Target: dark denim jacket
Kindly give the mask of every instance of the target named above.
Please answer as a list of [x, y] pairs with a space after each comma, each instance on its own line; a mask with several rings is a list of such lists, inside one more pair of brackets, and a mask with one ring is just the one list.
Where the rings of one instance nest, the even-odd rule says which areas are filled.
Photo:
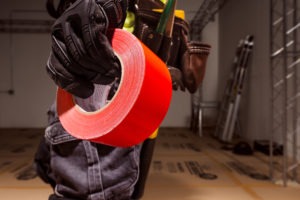
[[64, 197], [72, 199], [99, 200], [121, 200], [130, 199], [139, 176], [139, 171], [140, 153], [141, 145], [138, 145], [126, 148], [122, 148], [114, 147], [77, 139], [73, 137], [64, 130], [57, 116], [55, 103], [48, 112], [49, 118], [49, 124], [45, 132], [46, 142], [50, 148], [49, 165], [37, 166], [47, 173], [48, 179], [55, 179], [50, 181], [55, 182], [54, 187], [56, 197]]

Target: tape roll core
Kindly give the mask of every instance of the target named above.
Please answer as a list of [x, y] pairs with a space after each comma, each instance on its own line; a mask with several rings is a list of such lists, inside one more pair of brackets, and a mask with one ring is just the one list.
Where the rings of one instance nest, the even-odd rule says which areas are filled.
[[125, 147], [134, 145], [140, 143], [151, 135], [161, 123], [166, 114], [170, 104], [172, 93], [172, 84], [170, 75], [166, 65], [150, 50], [132, 34], [126, 31], [119, 29], [115, 29], [112, 38], [112, 48], [118, 55], [122, 63], [122, 78], [117, 92], [108, 105], [95, 112], [83, 112], [78, 109], [71, 94], [59, 88], [57, 91], [57, 109], [60, 121], [67, 132], [77, 138], [114, 146]]

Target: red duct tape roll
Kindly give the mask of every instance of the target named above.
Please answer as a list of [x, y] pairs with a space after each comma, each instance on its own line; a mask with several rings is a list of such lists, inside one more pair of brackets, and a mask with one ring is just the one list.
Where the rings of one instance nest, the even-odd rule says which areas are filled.
[[122, 75], [120, 85], [117, 92], [109, 103], [99, 110], [92, 112], [83, 111], [75, 102], [73, 96], [69, 93], [59, 88], [57, 92], [57, 109], [60, 121], [67, 132], [77, 138], [114, 146], [123, 147], [131, 146], [140, 143], [150, 136], [157, 128], [165, 117], [170, 104], [172, 93], [172, 84], [169, 72], [165, 63], [131, 33], [120, 29], [115, 29], [112, 39], [112, 48], [119, 57], [121, 61], [122, 69]]

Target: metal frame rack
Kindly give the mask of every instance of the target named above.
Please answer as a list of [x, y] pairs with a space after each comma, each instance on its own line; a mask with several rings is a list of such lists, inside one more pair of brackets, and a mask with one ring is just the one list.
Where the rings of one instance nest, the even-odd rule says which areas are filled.
[[300, 112], [300, 70], [298, 69], [300, 62], [300, 47], [299, 40], [300, 16], [299, 7], [300, 5], [298, 0], [270, 0], [270, 62], [271, 96], [271, 122], [270, 145], [270, 177], [273, 182], [276, 178], [274, 176], [274, 162], [275, 158], [273, 154], [273, 147], [275, 135], [280, 135], [282, 140], [283, 149], [282, 170], [281, 168], [283, 185], [286, 186], [289, 178], [295, 181], [297, 180], [297, 171], [299, 164], [297, 157], [298, 137], [298, 131]]

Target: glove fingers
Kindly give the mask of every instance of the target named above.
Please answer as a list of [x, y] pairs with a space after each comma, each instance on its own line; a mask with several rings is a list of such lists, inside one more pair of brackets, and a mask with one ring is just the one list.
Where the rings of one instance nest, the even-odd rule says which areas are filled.
[[117, 73], [115, 69], [113, 68], [107, 71], [101, 65], [109, 65], [104, 62], [97, 64], [87, 55], [82, 42], [75, 34], [72, 28], [69, 23], [66, 23], [63, 29], [66, 36], [65, 43], [56, 37], [54, 35], [60, 35], [60, 30], [57, 29], [56, 33], [52, 35], [53, 50], [55, 55], [65, 68], [70, 72], [77, 76], [94, 83], [101, 84], [108, 84], [112, 82], [116, 76]]
[[59, 87], [71, 93], [72, 94], [82, 98], [86, 98], [93, 94], [94, 89], [94, 85], [92, 83], [85, 81], [84, 80], [80, 78], [75, 76], [66, 70], [64, 67], [52, 52], [51, 52], [48, 60], [46, 68], [48, 73], [50, 76]]
[[[52, 51], [47, 64], [47, 70], [52, 79], [62, 88], [77, 96], [84, 98], [92, 94], [94, 88], [93, 83], [104, 84], [108, 84], [115, 80], [115, 77], [120, 77], [121, 71], [120, 63], [113, 51], [110, 43], [105, 34], [108, 27], [108, 19], [105, 10], [100, 3], [99, 0], [78, 0], [69, 7], [56, 21], [52, 28]], [[125, 5], [118, 3], [119, 7], [118, 13], [116, 13], [118, 20], [116, 20], [117, 23], [121, 22], [118, 17], [124, 10], [120, 11], [120, 8], [125, 9]]]
[[[106, 71], [101, 65], [101, 63], [95, 63], [87, 54], [86, 50], [82, 41], [78, 35], [76, 35], [76, 34], [72, 27], [70, 23], [66, 23], [64, 27], [64, 33], [66, 36], [66, 46], [73, 60], [80, 65], [79, 68], [84, 68], [88, 70], [90, 70], [94, 77], [96, 73], [100, 73], [102, 74], [106, 72]], [[86, 77], [87, 78], [91, 78], [91, 76], [90, 76]]]
[[[89, 80], [94, 83], [99, 84], [108, 84], [114, 81], [115, 78], [118, 73], [115, 68], [117, 67], [109, 68], [108, 72], [106, 68], [109, 64], [105, 61], [107, 60], [103, 58], [96, 63], [87, 53], [83, 43], [81, 39], [77, 36], [70, 23], [66, 23], [64, 29], [66, 37], [66, 45], [68, 52], [76, 63], [78, 63], [77, 67], [74, 66], [69, 70], [75, 73], [81, 72], [80, 73], [79, 75], [83, 76], [88, 80]], [[75, 71], [73, 70], [77, 70], [77, 72]], [[101, 58], [100, 55], [99, 58]]]
[[106, 31], [108, 24], [108, 20], [104, 10], [100, 7], [94, 3], [89, 3], [88, 11], [89, 15], [90, 16], [85, 16], [82, 25], [81, 29], [83, 41], [87, 51], [89, 55], [90, 55], [92, 59], [99, 60], [99, 56], [101, 56], [101, 52], [100, 54], [99, 48], [104, 48], [107, 46], [98, 46], [96, 43], [98, 31], [101, 32], [106, 33], [102, 31]]
[[97, 5], [95, 6], [93, 5], [89, 8], [92, 13], [94, 8], [94, 14], [92, 18], [90, 23], [82, 26], [82, 36], [85, 49], [90, 57], [90, 59], [87, 59], [89, 63], [98, 63], [95, 65], [87, 65], [82, 63], [81, 65], [87, 67], [92, 70], [100, 73], [95, 76], [91, 81], [95, 83], [99, 83], [102, 84], [107, 83], [111, 83], [114, 79], [114, 77], [119, 77], [121, 72], [120, 68], [120, 64], [117, 58], [114, 53], [110, 43], [103, 31], [107, 29], [108, 21], [107, 17], [103, 8]]
[[68, 56], [67, 53], [66, 48], [63, 42], [62, 42], [57, 38], [59, 37], [55, 37], [54, 33], [52, 36], [52, 49], [53, 51], [62, 63], [62, 65], [67, 67], [71, 65], [71, 61]]
[[53, 57], [55, 57], [61, 62], [62, 66], [63, 66], [69, 70], [69, 71], [79, 75], [83, 73], [83, 70], [79, 67], [74, 67], [74, 63], [68, 55], [68, 52], [65, 43], [56, 37], [57, 34], [53, 34], [52, 37], [52, 51], [54, 52], [55, 56], [53, 54]]
[[118, 68], [112, 68], [110, 69], [104, 74], [103, 75], [94, 77], [93, 82], [96, 83], [106, 85], [112, 83], [115, 79], [116, 81], [116, 78], [120, 79], [121, 75], [121, 67], [120, 67], [121, 65], [119, 60], [117, 59], [116, 61]]
[[98, 84], [107, 85], [111, 83], [115, 80], [115, 77], [111, 77], [99, 74], [96, 74], [96, 76], [94, 76], [92, 82]]
[[101, 80], [101, 76], [94, 77], [96, 78], [92, 81], [96, 83], [108, 84], [113, 82], [109, 80], [114, 80], [115, 77], [120, 77], [121, 73], [121, 67], [120, 62], [117, 57], [114, 53], [110, 43], [106, 35], [105, 35], [100, 32], [98, 32], [98, 36], [95, 42], [97, 43], [98, 47], [97, 46], [98, 52], [96, 52], [100, 55], [94, 59], [98, 62], [102, 64], [100, 65], [105, 69], [105, 73], [102, 74], [102, 78], [106, 79], [108, 80]]
[[[86, 80], [90, 80], [97, 75], [98, 72], [93, 71], [87, 68], [84, 68], [84, 66], [90, 66], [93, 64], [91, 63], [85, 63], [84, 61], [77, 63], [78, 59], [80, 60], [80, 56], [84, 57], [79, 54], [84, 53], [84, 49], [79, 47], [81, 45], [79, 45], [72, 41], [76, 40], [72, 38], [71, 39], [70, 33], [67, 37], [66, 41], [70, 41], [64, 43], [61, 39], [57, 39], [60, 38], [55, 36], [59, 36], [61, 31], [59, 30], [58, 30], [53, 34], [52, 39], [52, 48], [54, 53], [57, 58], [68, 71], [79, 77], [81, 77]], [[81, 60], [85, 60], [86, 58], [88, 56], [84, 56], [85, 58]], [[84, 65], [81, 64], [86, 64]]]
[[99, 53], [104, 58], [103, 61], [104, 61], [106, 65], [106, 69], [111, 69], [113, 68], [119, 70], [120, 68], [120, 64], [117, 57], [116, 56], [106, 35], [102, 34], [103, 33], [98, 33], [96, 42], [99, 48], [98, 54]]

